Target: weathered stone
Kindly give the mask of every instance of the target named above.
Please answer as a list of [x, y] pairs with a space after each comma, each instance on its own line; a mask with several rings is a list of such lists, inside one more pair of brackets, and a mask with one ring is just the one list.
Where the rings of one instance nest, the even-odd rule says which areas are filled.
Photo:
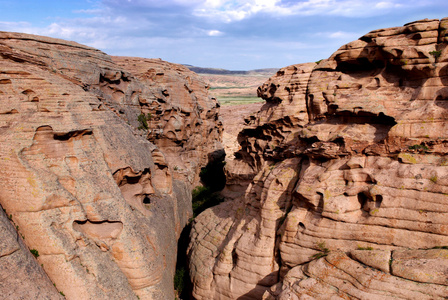
[[391, 251], [387, 250], [373, 250], [368, 247], [364, 247], [367, 249], [361, 250], [354, 250], [350, 251], [350, 257], [364, 264], [387, 273], [391, 272], [390, 271]]
[[[446, 19], [417, 21], [401, 27], [373, 31], [342, 47], [329, 58], [318, 63], [296, 65], [284, 68], [259, 88], [258, 93], [267, 101], [258, 114], [247, 120], [247, 125], [237, 137], [241, 147], [228, 167], [230, 190], [245, 174], [243, 192], [235, 200], [226, 202], [201, 214], [193, 227], [189, 251], [191, 275], [194, 284], [193, 295], [198, 299], [293, 299], [386, 299], [390, 298], [415, 299], [440, 299], [448, 295], [443, 277], [445, 261], [427, 249], [448, 245], [447, 217], [448, 203], [447, 133], [448, 55], [445, 38]], [[409, 248], [416, 252], [395, 262], [394, 255]], [[375, 250], [357, 251], [358, 247], [371, 247]], [[352, 254], [352, 259], [337, 250]], [[440, 267], [429, 268], [438, 262]], [[414, 265], [415, 272], [407, 272]]]
[[393, 252], [391, 267], [393, 275], [414, 281], [426, 283], [435, 283], [443, 285], [447, 285], [448, 281], [448, 250], [444, 249], [431, 249], [429, 250], [402, 250]]
[[[0, 208], [0, 286], [1, 298], [6, 299], [63, 299], [41, 267], [39, 265], [28, 249], [24, 244], [18, 232], [10, 221], [1, 207]], [[38, 256], [39, 252], [34, 255]]]
[[[16, 225], [28, 248], [39, 250], [37, 273], [47, 272], [49, 278], [68, 299], [174, 299], [173, 278], [176, 259], [177, 239], [191, 215], [191, 190], [206, 162], [205, 157], [219, 145], [220, 132], [216, 101], [210, 100], [203, 85], [194, 83], [194, 75], [175, 65], [159, 61], [153, 61], [154, 68], [172, 72], [166, 85], [159, 82], [149, 84], [118, 65], [107, 55], [98, 50], [71, 42], [24, 34], [0, 32], [0, 180], [1, 184], [0, 203]], [[160, 129], [180, 134], [197, 136], [213, 130], [207, 143], [195, 152], [185, 148], [184, 144], [157, 147], [146, 138], [152, 127], [137, 129], [146, 123], [140, 116], [148, 117], [145, 103], [161, 102], [168, 97], [170, 86], [190, 86], [189, 91], [194, 97], [178, 99], [163, 106], [165, 110], [175, 110], [180, 113], [159, 120]], [[191, 162], [183, 176], [169, 158], [185, 150], [189, 154], [181, 160]], [[182, 110], [194, 116], [194, 128], [189, 129], [176, 123]], [[204, 111], [193, 111], [201, 105]], [[2, 294], [7, 295], [6, 288], [2, 287]], [[201, 123], [207, 123], [207, 128], [201, 128]], [[30, 287], [30, 297], [35, 292]], [[19, 280], [27, 280], [24, 274]], [[49, 299], [52, 291], [47, 291]], [[47, 289], [43, 282], [42, 289]]]

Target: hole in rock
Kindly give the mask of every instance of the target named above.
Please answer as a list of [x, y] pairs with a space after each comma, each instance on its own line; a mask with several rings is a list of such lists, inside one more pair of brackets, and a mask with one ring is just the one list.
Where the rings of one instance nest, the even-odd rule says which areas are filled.
[[368, 201], [368, 197], [363, 193], [358, 193], [357, 197], [358, 199], [358, 201], [360, 205], [360, 209], [364, 209], [363, 208], [367, 202]]
[[74, 230], [84, 233], [87, 237], [91, 238], [106, 239], [111, 238], [115, 239], [119, 237], [123, 228], [123, 223], [119, 221], [101, 221], [79, 220], [75, 220], [72, 225]]
[[149, 199], [148, 195], [145, 195], [144, 199], [143, 200], [143, 204], [150, 204], [151, 202], [150, 197]]
[[299, 227], [300, 227], [305, 230], [306, 229], [305, 225], [301, 222], [299, 222]]
[[383, 200], [383, 196], [381, 195], [376, 195], [375, 198], [375, 206], [376, 208], [380, 208], [381, 204]]

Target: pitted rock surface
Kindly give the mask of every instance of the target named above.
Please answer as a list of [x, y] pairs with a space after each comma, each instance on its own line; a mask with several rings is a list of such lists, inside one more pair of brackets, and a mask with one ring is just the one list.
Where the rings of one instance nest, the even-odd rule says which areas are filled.
[[247, 125], [239, 134], [240, 150], [235, 153], [236, 160], [227, 166], [229, 192], [240, 191], [240, 196], [204, 212], [194, 222], [189, 250], [191, 276], [194, 285], [193, 295], [197, 299], [443, 299], [448, 293], [444, 275], [448, 271], [444, 254], [448, 241], [447, 221], [448, 203], [448, 112], [448, 56], [447, 37], [448, 19], [418, 21], [399, 27], [372, 31], [358, 40], [343, 46], [329, 58], [318, 63], [294, 65], [282, 69], [258, 89], [258, 94], [267, 101], [258, 114], [247, 119]]
[[189, 181], [194, 187], [199, 184], [200, 168], [213, 161], [212, 153], [222, 151], [221, 139], [222, 131], [222, 122], [219, 116], [219, 103], [208, 94], [208, 87], [201, 77], [184, 66], [155, 59], [147, 59], [131, 57], [112, 57], [113, 61], [136, 76], [144, 85], [153, 89], [155, 95], [148, 99], [139, 96], [139, 103], [143, 114], [149, 114], [147, 139], [162, 149], [167, 161], [174, 167], [174, 178]]
[[[9, 233], [8, 250], [2, 254], [2, 279], [14, 271], [19, 281], [28, 281], [21, 287], [9, 287], [10, 279], [2, 281], [0, 294], [16, 298], [57, 299], [60, 291], [69, 299], [174, 299], [173, 278], [176, 259], [177, 239], [191, 215], [191, 190], [206, 162], [205, 158], [219, 146], [220, 132], [216, 101], [209, 98], [204, 85], [190, 83], [196, 80], [191, 72], [185, 75], [180, 67], [160, 61], [153, 61], [154, 68], [164, 69], [166, 73], [172, 72], [166, 85], [156, 82], [149, 84], [123, 68], [101, 51], [72, 42], [25, 34], [0, 32], [0, 179], [1, 185], [0, 204], [17, 228]], [[188, 134], [206, 139], [204, 132], [212, 131], [207, 143], [194, 153], [177, 139], [168, 147], [161, 143], [158, 147], [148, 140], [152, 127], [142, 127], [141, 113], [148, 117], [147, 103], [164, 102], [163, 90], [177, 85], [190, 87], [192, 96], [165, 103], [162, 110], [191, 111], [193, 126]], [[170, 139], [170, 131], [184, 137], [188, 126], [175, 127], [171, 118], [159, 118], [158, 124]], [[179, 153], [188, 152], [180, 161], [189, 160], [182, 171], [171, 163], [172, 153], [164, 154], [165, 150]], [[13, 249], [23, 263], [3, 268]], [[29, 255], [23, 256], [25, 246], [38, 251], [37, 261]], [[204, 123], [208, 124], [206, 129], [200, 126]], [[199, 105], [204, 107], [199, 113]]]

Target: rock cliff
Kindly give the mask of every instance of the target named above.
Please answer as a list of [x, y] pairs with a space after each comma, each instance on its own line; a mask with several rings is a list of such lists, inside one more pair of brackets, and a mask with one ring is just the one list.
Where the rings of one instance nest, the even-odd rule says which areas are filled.
[[183, 67], [158, 60], [141, 60], [133, 58], [112, 58], [100, 51], [72, 42], [25, 34], [0, 32], [0, 185], [0, 203], [5, 213], [0, 213], [2, 244], [0, 248], [0, 294], [12, 299], [57, 299], [63, 296], [70, 299], [174, 299], [173, 278], [178, 237], [191, 215], [191, 189], [198, 183], [200, 170], [220, 147], [221, 125], [217, 114], [219, 107], [216, 101], [208, 96], [205, 84], [192, 72]]
[[196, 299], [442, 299], [447, 296], [448, 248], [448, 130], [448, 18], [440, 20], [421, 20], [400, 27], [376, 30], [342, 47], [329, 58], [316, 63], [294, 65], [282, 69], [258, 89], [258, 94], [267, 101], [258, 114], [246, 119], [247, 124], [238, 137], [241, 148], [235, 155], [236, 159], [227, 166], [228, 182], [226, 194], [236, 198], [209, 209], [196, 218], [192, 231], [189, 252], [193, 294]]

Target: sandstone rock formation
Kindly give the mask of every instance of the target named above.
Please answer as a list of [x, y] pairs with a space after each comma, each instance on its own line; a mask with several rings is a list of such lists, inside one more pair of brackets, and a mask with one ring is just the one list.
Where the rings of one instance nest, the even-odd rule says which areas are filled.
[[225, 202], [204, 212], [194, 222], [189, 250], [191, 278], [194, 284], [193, 296], [197, 299], [444, 299], [448, 294], [446, 249], [448, 245], [447, 215], [448, 207], [448, 101], [448, 18], [440, 20], [422, 20], [399, 27], [372, 31], [355, 41], [343, 46], [328, 59], [315, 63], [289, 66], [281, 70], [257, 90], [266, 103], [257, 115], [247, 119], [247, 125], [238, 137], [241, 147], [233, 164], [228, 165], [227, 195], [241, 194], [235, 200]]
[[[135, 75], [124, 68], [136, 59], [111, 58], [100, 51], [72, 42], [24, 34], [0, 32], [0, 184], [0, 204], [11, 221], [2, 216], [2, 241], [0, 261], [2, 281], [0, 285], [0, 294], [19, 299], [61, 297], [57, 290], [70, 299], [174, 299], [173, 276], [176, 258], [177, 238], [191, 215], [191, 188], [197, 183], [200, 170], [207, 162], [208, 156], [219, 150], [220, 123], [217, 116], [218, 104], [208, 96], [205, 85], [191, 72], [179, 66], [160, 61], [140, 61], [148, 77], [139, 73]], [[38, 252], [37, 263], [23, 245]], [[12, 271], [18, 276], [11, 279]], [[25, 281], [21, 287], [15, 285]]]
[[214, 160], [213, 152], [222, 152], [222, 147], [220, 140], [222, 133], [222, 122], [219, 116], [219, 104], [215, 98], [210, 97], [205, 83], [199, 76], [184, 66], [165, 62], [158, 59], [147, 59], [127, 57], [112, 57], [113, 61], [136, 76], [146, 87], [152, 88], [154, 95], [148, 99], [141, 97], [139, 99], [142, 113], [149, 114], [147, 139], [162, 149], [167, 161], [174, 167], [174, 178], [188, 182], [194, 186], [198, 186], [200, 169]]

